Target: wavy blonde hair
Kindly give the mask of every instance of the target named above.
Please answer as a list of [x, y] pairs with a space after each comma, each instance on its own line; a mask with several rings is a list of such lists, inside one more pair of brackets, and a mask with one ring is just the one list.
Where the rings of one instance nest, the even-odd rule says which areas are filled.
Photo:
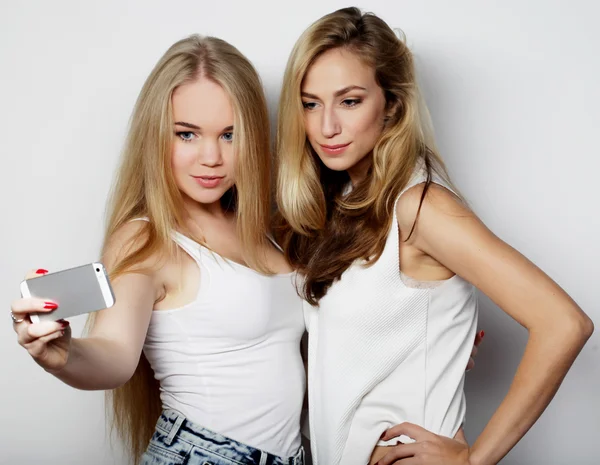
[[[416, 80], [412, 54], [407, 46], [382, 19], [370, 13], [363, 13], [357, 8], [345, 8], [324, 16], [309, 27], [296, 42], [287, 64], [280, 100], [277, 141], [277, 201], [281, 218], [276, 227], [276, 233], [289, 261], [305, 275], [302, 296], [315, 306], [331, 285], [356, 259], [365, 259], [367, 264], [376, 261], [382, 253], [390, 227], [395, 201], [410, 179], [418, 162], [422, 161], [427, 171], [427, 180], [421, 203], [430, 184], [433, 171], [450, 184], [444, 164], [436, 150], [428, 112], [421, 98]], [[304, 110], [301, 98], [302, 83], [312, 63], [325, 52], [340, 47], [353, 53], [374, 69], [376, 81], [384, 92], [388, 117], [381, 134], [372, 152], [368, 176], [346, 196], [344, 190], [349, 180], [347, 173], [332, 171], [323, 164], [307, 140], [304, 123]]]
[[[221, 199], [235, 209], [238, 233], [246, 262], [252, 269], [271, 275], [262, 252], [266, 247], [270, 215], [270, 166], [271, 162], [267, 106], [260, 78], [251, 63], [233, 46], [217, 38], [194, 35], [177, 42], [164, 54], [147, 78], [135, 105], [121, 163], [111, 195], [104, 249], [118, 230], [134, 218], [147, 217], [140, 235], [127, 252], [109, 271], [112, 278], [134, 270], [144, 272], [140, 264], [150, 257], [176, 257], [176, 247], [170, 236], [174, 230], [181, 231], [202, 243], [202, 238], [195, 237], [186, 225], [183, 199], [174, 179], [171, 166], [171, 148], [173, 139], [172, 96], [175, 89], [200, 77], [209, 79], [221, 86], [231, 98], [234, 111], [234, 148], [237, 158], [235, 169], [235, 186]], [[158, 384], [143, 353], [134, 375], [125, 385], [108, 393], [112, 407], [113, 424], [137, 464], [153, 433], [155, 423], [161, 411]]]

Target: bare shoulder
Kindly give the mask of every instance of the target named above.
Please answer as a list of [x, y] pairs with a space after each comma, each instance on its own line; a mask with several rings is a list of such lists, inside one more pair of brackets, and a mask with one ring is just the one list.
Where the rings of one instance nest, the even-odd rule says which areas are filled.
[[[424, 184], [408, 189], [397, 202], [398, 223], [405, 238], [415, 223], [415, 229], [407, 244], [472, 284], [485, 294], [511, 317], [528, 329], [553, 325], [560, 328], [575, 328], [588, 336], [594, 326], [569, 295], [545, 273], [518, 251], [500, 239], [453, 193], [441, 186], [432, 184], [423, 197]], [[417, 216], [422, 197], [421, 210]]]
[[428, 187], [424, 196], [425, 183], [418, 184], [410, 188], [399, 197], [396, 206], [396, 214], [403, 241], [407, 239], [408, 235], [412, 230], [411, 240], [418, 234], [418, 230], [428, 225], [435, 226], [436, 218], [448, 221], [470, 218], [472, 220], [476, 218], [474, 214], [462, 200], [451, 191], [440, 185], [432, 182]]
[[124, 355], [132, 374], [138, 361], [155, 304], [164, 293], [158, 266], [158, 255], [146, 248], [148, 236], [147, 221], [132, 221], [123, 225], [107, 238], [102, 259], [105, 266], [111, 275], [111, 282], [116, 302], [113, 306], [98, 312], [89, 334], [90, 337], [100, 337], [121, 345]]

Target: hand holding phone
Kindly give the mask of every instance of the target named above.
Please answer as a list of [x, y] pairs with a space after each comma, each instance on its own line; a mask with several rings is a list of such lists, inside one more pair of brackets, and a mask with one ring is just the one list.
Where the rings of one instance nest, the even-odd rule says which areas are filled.
[[104, 266], [100, 263], [89, 264], [24, 280], [21, 284], [21, 293], [24, 298], [38, 298], [47, 299], [57, 304], [58, 308], [52, 312], [36, 313], [28, 314], [33, 324], [45, 321], [54, 321], [111, 307], [116, 301]]

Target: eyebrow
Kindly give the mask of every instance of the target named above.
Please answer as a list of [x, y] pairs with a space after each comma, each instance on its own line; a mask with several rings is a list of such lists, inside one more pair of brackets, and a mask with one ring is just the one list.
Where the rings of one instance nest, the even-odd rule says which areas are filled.
[[[200, 130], [202, 129], [198, 126], [190, 123], [184, 122], [176, 122], [173, 124], [196, 130]], [[228, 132], [233, 130], [233, 126], [231, 125], [224, 128], [222, 132]]]
[[[339, 90], [334, 93], [334, 97], [338, 97], [343, 95], [353, 90], [361, 90], [366, 91], [367, 89], [363, 87], [355, 85], [351, 85], [346, 87]], [[318, 99], [316, 95], [305, 92], [301, 92], [301, 96], [309, 98]]]

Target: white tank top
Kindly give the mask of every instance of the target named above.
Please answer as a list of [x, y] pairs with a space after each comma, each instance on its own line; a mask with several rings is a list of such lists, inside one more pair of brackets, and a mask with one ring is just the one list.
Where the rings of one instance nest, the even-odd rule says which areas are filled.
[[[403, 281], [399, 267], [399, 237], [395, 207], [392, 222], [382, 256], [371, 267], [363, 267], [359, 261], [345, 271], [340, 280], [333, 284], [317, 309], [305, 303], [305, 316], [309, 334], [309, 416], [312, 454], [314, 465], [366, 465], [376, 445], [393, 445], [398, 441], [378, 442], [382, 433], [391, 426], [407, 421], [421, 426], [437, 434], [453, 438], [465, 418], [464, 375], [475, 336], [477, 320], [477, 300], [474, 286], [457, 276], [432, 286], [410, 287]], [[419, 169], [401, 193], [426, 180], [426, 174]], [[447, 187], [436, 175], [432, 181]]]
[[179, 233], [173, 233], [173, 240], [194, 259], [200, 268], [200, 284], [196, 300], [180, 308], [153, 311], [143, 350], [159, 382], [163, 407], [177, 410], [194, 423], [261, 450], [283, 457], [294, 456], [300, 445], [300, 417], [305, 387], [305, 374], [300, 352], [300, 340], [305, 328], [302, 311], [302, 300], [297, 294], [294, 283], [295, 273], [266, 276], [220, 256]]

